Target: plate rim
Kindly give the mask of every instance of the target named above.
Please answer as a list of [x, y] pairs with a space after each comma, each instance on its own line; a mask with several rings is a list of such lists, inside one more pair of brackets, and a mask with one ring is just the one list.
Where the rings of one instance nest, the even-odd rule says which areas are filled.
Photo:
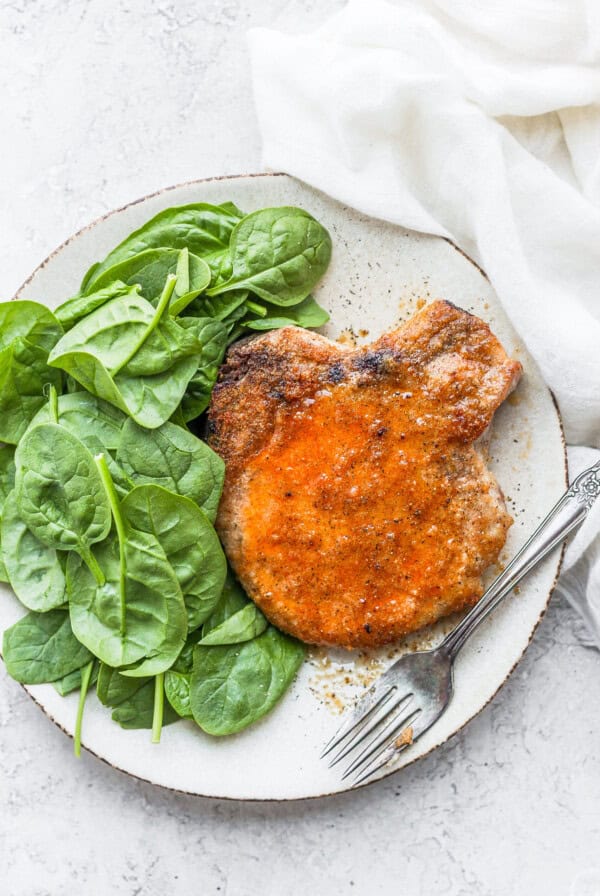
[[[202, 794], [156, 782], [114, 764], [87, 746], [83, 740], [81, 745], [89, 754], [112, 769], [133, 779], [165, 791], [199, 799], [211, 799], [239, 803], [296, 803], [322, 799], [360, 791], [383, 781], [430, 756], [433, 752], [448, 743], [478, 716], [492, 702], [511, 676], [527, 651], [552, 599], [562, 568], [566, 546], [563, 542], [554, 578], [544, 605], [531, 631], [529, 638], [522, 651], [494, 692], [482, 706], [464, 721], [442, 741], [434, 745], [426, 752], [411, 759], [399, 768], [392, 769], [380, 777], [340, 791], [332, 791], [308, 796], [286, 797], [239, 797]], [[103, 221], [127, 209], [151, 199], [185, 187], [190, 187], [211, 182], [257, 178], [288, 178], [293, 181], [297, 181], [324, 195], [328, 195], [300, 179], [281, 171], [218, 175], [192, 179], [164, 187], [130, 201], [97, 217], [64, 240], [37, 266], [15, 292], [9, 301], [15, 301], [34, 278], [58, 253], [84, 233], [90, 230]], [[563, 422], [558, 403], [552, 390], [544, 382], [544, 387], [550, 396], [558, 423], [563, 453], [565, 486], [568, 486], [568, 454]], [[73, 741], [73, 736], [29, 690], [26, 685], [20, 684], [25, 693], [49, 720], [62, 732]], [[467, 253], [447, 237], [440, 237], [461, 255], [489, 281], [487, 274]]]

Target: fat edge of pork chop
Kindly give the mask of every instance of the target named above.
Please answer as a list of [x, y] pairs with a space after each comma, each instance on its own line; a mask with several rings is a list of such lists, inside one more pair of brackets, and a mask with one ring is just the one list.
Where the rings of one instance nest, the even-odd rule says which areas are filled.
[[446, 302], [436, 300], [395, 331], [360, 349], [339, 345], [318, 334], [290, 326], [231, 346], [209, 410], [209, 442], [226, 462], [225, 485], [216, 525], [232, 566], [250, 596], [276, 626], [306, 642], [350, 648], [383, 645], [476, 602], [483, 592], [481, 574], [497, 560], [511, 522], [497, 483], [485, 465], [479, 440], [489, 428], [494, 412], [518, 380], [522, 366], [509, 358], [485, 322]]

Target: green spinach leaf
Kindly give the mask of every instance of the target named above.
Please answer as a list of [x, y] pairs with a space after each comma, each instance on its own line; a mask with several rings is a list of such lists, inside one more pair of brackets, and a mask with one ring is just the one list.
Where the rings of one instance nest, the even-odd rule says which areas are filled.
[[16, 445], [24, 434], [31, 420], [46, 401], [45, 388], [50, 385], [60, 391], [62, 386], [62, 372], [48, 367], [48, 354], [45, 349], [31, 343], [25, 338], [17, 337], [8, 345], [0, 350], [0, 441]]
[[109, 288], [116, 280], [139, 288], [142, 294], [152, 305], [159, 301], [166, 278], [171, 274], [177, 277], [174, 293], [172, 314], [174, 315], [187, 306], [193, 299], [207, 288], [211, 279], [211, 272], [206, 262], [186, 249], [157, 248], [141, 252], [113, 266], [96, 278], [91, 289], [96, 291]]
[[4, 503], [9, 494], [14, 489], [15, 473], [15, 469], [14, 456], [15, 450], [13, 446], [5, 445], [0, 445], [0, 515], [1, 515]]
[[249, 605], [251, 603], [245, 592], [235, 577], [232, 571], [228, 568], [225, 582], [220, 599], [214, 611], [207, 619], [204, 623], [202, 629], [202, 638], [206, 637], [210, 632], [219, 627], [227, 620]]
[[100, 663], [96, 688], [98, 698], [103, 705], [114, 708], [128, 699], [152, 679], [148, 677], [144, 678], [134, 678], [123, 676], [115, 669], [103, 663]]
[[238, 644], [252, 639], [263, 633], [268, 625], [267, 620], [258, 608], [253, 603], [249, 603], [218, 626], [212, 629], [199, 643], [204, 646]]
[[79, 295], [72, 297], [55, 309], [54, 314], [66, 332], [80, 320], [111, 300], [127, 294], [139, 294], [139, 285], [131, 286], [117, 280], [102, 288], [85, 295]]
[[307, 328], [315, 328], [323, 326], [330, 319], [328, 313], [315, 300], [312, 296], [309, 296], [297, 305], [286, 307], [284, 315], [281, 313], [281, 309], [270, 303], [265, 303], [264, 308], [266, 312], [265, 316], [243, 318], [241, 325], [251, 330], [266, 331], [292, 325]]
[[282, 306], [293, 305], [306, 298], [327, 269], [331, 255], [331, 239], [326, 229], [306, 211], [292, 207], [258, 210], [245, 217], [235, 226], [231, 239], [230, 249], [232, 262], [232, 276], [224, 283], [219, 283], [208, 290], [208, 295], [216, 295], [235, 289], [247, 289], [263, 299]]
[[[90, 450], [96, 453], [99, 443], [105, 450], [116, 451], [120, 438], [121, 430], [127, 418], [126, 414], [114, 406], [85, 391], [78, 391], [58, 396], [58, 423], [78, 438]], [[31, 421], [30, 428], [42, 423], [54, 422], [52, 410], [49, 403], [46, 403]], [[0, 468], [2, 462], [0, 457]]]
[[59, 608], [45, 613], [30, 612], [3, 633], [3, 655], [7, 670], [14, 679], [25, 684], [37, 684], [55, 681], [80, 668], [92, 659], [90, 652], [77, 640], [71, 629], [68, 612]]
[[211, 522], [215, 519], [224, 480], [224, 463], [220, 457], [190, 432], [170, 422], [165, 423], [160, 427], [147, 432], [130, 419], [123, 428], [116, 459], [128, 477], [137, 484], [155, 484], [195, 501], [204, 511]]
[[[86, 667], [80, 668], [51, 683], [55, 689], [61, 696], [65, 696], [81, 688], [82, 680], [82, 673]], [[90, 685], [95, 684], [98, 676], [98, 663], [94, 663], [94, 667], [92, 673], [90, 681]]]
[[140, 676], [154, 674], [170, 667], [184, 645], [187, 629], [187, 615], [179, 584], [156, 537], [127, 528], [120, 537], [113, 535], [96, 547], [95, 557], [106, 578], [104, 585], [98, 583], [76, 554], [69, 554], [67, 566], [67, 585], [72, 625], [76, 635], [102, 662], [114, 667], [125, 667], [140, 663], [135, 669], [127, 669], [126, 675]]
[[216, 274], [221, 269], [223, 258], [228, 256], [229, 244], [233, 228], [243, 215], [231, 202], [218, 207], [203, 202], [165, 209], [127, 237], [101, 262], [93, 266], [84, 277], [81, 290], [87, 290], [109, 268], [146, 250], [167, 247], [174, 249], [186, 248], [204, 260]]
[[139, 485], [127, 495], [122, 504], [123, 511], [130, 525], [138, 531], [153, 535], [159, 542], [177, 578], [184, 597], [188, 618], [188, 630], [194, 630], [209, 616], [220, 598], [226, 575], [226, 560], [217, 535], [212, 525], [201, 509], [192, 501], [156, 485]]
[[[112, 719], [125, 729], [152, 729], [154, 720], [155, 685], [154, 680], [150, 680], [132, 695], [117, 705], [112, 714]], [[167, 702], [164, 708], [164, 713], [162, 721], [163, 726], [171, 724], [179, 720], [179, 716]]]
[[50, 365], [63, 369], [92, 394], [118, 407], [145, 427], [154, 428], [160, 425], [174, 413], [197, 366], [202, 350], [195, 333], [165, 316], [174, 283], [171, 279], [157, 309], [140, 296], [130, 294], [108, 302], [78, 323], [59, 341], [49, 358]]
[[181, 408], [184, 419], [188, 421], [196, 418], [207, 408], [210, 402], [211, 393], [217, 379], [219, 367], [222, 362], [227, 345], [228, 329], [222, 322], [206, 318], [193, 319], [184, 319], [180, 321], [182, 326], [193, 329], [202, 345], [202, 350], [200, 355], [197, 369], [188, 384], [181, 403]]
[[52, 312], [46, 307], [38, 303], [26, 300], [0, 303], [0, 350], [9, 347], [16, 339], [22, 339], [43, 350], [47, 355], [63, 334], [62, 327]]
[[230, 646], [196, 647], [194, 651], [194, 667], [191, 678], [190, 700], [193, 717], [198, 725], [209, 734], [221, 736], [239, 732], [269, 712], [290, 686], [305, 655], [305, 647], [270, 626], [262, 635], [250, 641]]
[[165, 693], [170, 705], [180, 718], [193, 718], [190, 702], [190, 691], [191, 677], [189, 674], [181, 673], [170, 670], [165, 673]]
[[16, 497], [13, 490], [6, 500], [2, 514], [1, 531], [2, 557], [10, 583], [17, 597], [28, 609], [40, 612], [45, 612], [63, 605], [66, 601], [66, 585], [64, 573], [55, 548], [49, 546], [40, 541], [27, 527], [18, 513]]
[[92, 544], [105, 538], [110, 530], [111, 520], [110, 504], [94, 459], [86, 447], [73, 435], [60, 425], [49, 422], [32, 428], [21, 441], [15, 454], [16, 468], [15, 488], [18, 513], [32, 533], [44, 544], [57, 549], [77, 551], [100, 579], [90, 548]]

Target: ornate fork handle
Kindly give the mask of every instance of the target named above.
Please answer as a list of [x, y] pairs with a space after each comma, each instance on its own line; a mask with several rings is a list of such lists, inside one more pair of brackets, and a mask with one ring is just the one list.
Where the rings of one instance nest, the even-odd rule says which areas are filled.
[[600, 495], [600, 461], [579, 475], [529, 539], [479, 601], [452, 632], [446, 638], [441, 646], [452, 656], [456, 654], [470, 635], [488, 615], [512, 590], [518, 583], [539, 561], [556, 547], [576, 528], [580, 525], [588, 514], [595, 501]]

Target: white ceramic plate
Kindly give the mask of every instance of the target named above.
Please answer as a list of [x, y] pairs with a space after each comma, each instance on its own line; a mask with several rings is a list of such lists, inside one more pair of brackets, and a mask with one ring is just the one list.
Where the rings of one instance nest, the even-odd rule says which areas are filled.
[[[534, 364], [506, 318], [488, 281], [476, 266], [446, 240], [411, 232], [366, 217], [284, 175], [258, 175], [198, 181], [162, 191], [103, 217], [67, 241], [39, 267], [16, 295], [55, 306], [75, 291], [85, 270], [130, 232], [167, 206], [200, 201], [219, 203], [230, 199], [246, 211], [265, 206], [298, 205], [307, 209], [331, 231], [334, 248], [332, 264], [316, 295], [332, 314], [325, 334], [334, 337], [369, 331], [358, 340], [371, 339], [410, 316], [421, 299], [445, 298], [485, 319], [510, 353], [524, 364], [524, 377], [515, 394], [498, 412], [491, 447], [491, 466], [504, 490], [514, 520], [504, 557], [515, 551], [563, 491], [565, 484], [565, 453], [560, 421], [554, 403]], [[117, 768], [152, 783], [192, 794], [241, 799], [295, 799], [335, 793], [348, 789], [337, 767], [330, 771], [318, 755], [340, 722], [340, 709], [392, 660], [393, 650], [361, 656], [316, 650], [304, 665], [293, 687], [268, 717], [240, 735], [213, 740], [188, 721], [165, 728], [160, 746], [150, 744], [149, 731], [122, 731], [93, 695], [87, 701], [82, 742], [87, 749]], [[400, 758], [399, 767], [409, 764], [443, 743], [488, 703], [519, 661], [547, 604], [559, 569], [560, 557], [557, 550], [526, 581], [519, 594], [510, 598], [470, 641], [457, 662], [454, 699], [442, 719]], [[74, 729], [77, 695], [61, 698], [50, 685], [27, 687], [27, 691], [49, 717], [70, 735]], [[14, 623], [24, 613], [9, 588], [3, 585], [0, 595], [0, 630]], [[435, 643], [449, 626], [447, 622], [412, 640], [410, 647]]]

